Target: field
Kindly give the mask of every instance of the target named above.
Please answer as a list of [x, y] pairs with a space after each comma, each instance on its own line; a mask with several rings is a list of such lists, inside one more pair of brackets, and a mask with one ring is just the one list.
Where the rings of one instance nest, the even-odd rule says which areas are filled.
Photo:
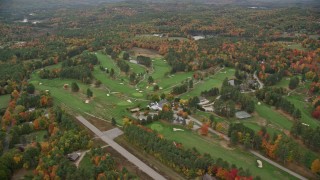
[[[183, 128], [180, 126], [175, 126], [167, 125], [160, 122], [156, 122], [148, 126], [154, 128], [167, 139], [182, 143], [185, 148], [191, 148], [196, 147], [197, 150], [202, 153], [209, 153], [212, 157], [216, 158], [220, 157], [225, 160], [232, 164], [234, 164], [238, 167], [243, 167], [244, 169], [248, 168], [254, 176], [258, 175], [264, 179], [277, 179], [295, 179], [284, 172], [281, 171], [266, 162], [263, 162], [263, 168], [261, 169], [258, 168], [256, 162], [256, 157], [249, 153], [245, 151], [238, 149], [239, 148], [234, 149], [230, 148], [225, 145], [222, 145], [223, 142], [219, 142], [218, 140], [214, 140], [207, 138], [206, 139], [191, 131]], [[175, 132], [171, 129], [175, 127], [185, 130], [182, 133], [181, 131]]]
[[7, 107], [10, 100], [10, 95], [8, 94], [6, 95], [1, 95], [0, 98], [0, 109], [5, 108]]
[[291, 96], [286, 97], [289, 101], [295, 105], [295, 107], [299, 108], [301, 112], [302, 118], [301, 117], [301, 122], [308, 124], [312, 127], [316, 127], [320, 125], [320, 122], [311, 117], [312, 108], [310, 104], [304, 101], [304, 97], [302, 95], [294, 93], [295, 94], [289, 95]]
[[40, 130], [42, 131], [37, 131], [27, 135], [25, 135], [26, 141], [30, 143], [34, 141], [36, 142], [40, 142], [44, 141], [45, 136], [49, 135], [47, 134], [49, 133], [45, 130]]
[[[115, 70], [116, 78], [112, 78], [104, 71], [100, 70], [99, 65], [94, 67], [93, 76], [102, 82], [101, 87], [94, 87], [93, 85], [81, 83], [80, 81], [69, 79], [40, 79], [38, 75], [39, 71], [35, 71], [31, 76], [30, 82], [34, 84], [38, 90], [48, 90], [59, 104], [77, 113], [82, 114], [88, 113], [93, 115], [110, 121], [113, 116], [119, 125], [123, 125], [122, 118], [131, 116], [127, 109], [133, 107], [145, 107], [148, 102], [146, 99], [147, 95], [153, 92], [153, 85], [149, 85], [147, 82], [148, 75], [152, 76], [154, 80], [161, 88], [158, 93], [169, 93], [173, 87], [193, 76], [193, 72], [183, 72], [172, 75], [168, 72], [172, 69], [162, 57], [153, 58], [153, 67], [141, 82], [134, 86], [129, 84], [128, 76], [121, 72], [115, 63], [110, 57], [99, 52], [96, 53], [101, 66], [109, 69], [113, 68]], [[293, 177], [264, 162], [264, 168], [260, 169], [256, 167], [256, 157], [242, 149], [236, 148], [229, 148], [224, 141], [221, 141], [216, 138], [204, 138], [193, 132], [188, 130], [181, 132], [173, 132], [172, 128], [177, 126], [172, 126], [157, 122], [150, 126], [169, 139], [180, 142], [187, 148], [193, 148], [195, 145], [201, 153], [207, 153], [216, 158], [220, 157], [231, 163], [240, 167], [249, 168], [253, 175], [258, 175], [267, 179], [274, 177], [279, 177], [279, 179], [289, 179]], [[242, 121], [246, 126], [258, 131], [261, 127], [260, 119], [262, 119], [268, 123], [267, 129], [270, 134], [281, 132], [283, 130], [290, 130], [292, 122], [273, 108], [263, 104], [256, 107], [256, 113], [254, 117], [250, 119]], [[181, 95], [182, 98], [189, 98], [195, 96], [199, 96], [202, 91], [216, 87], [220, 88], [225, 78], [232, 78], [234, 75], [234, 69], [230, 68], [225, 68], [220, 71], [195, 84], [193, 89], [187, 93]], [[138, 73], [145, 73], [147, 68], [130, 62], [131, 71]], [[76, 81], [80, 88], [78, 93], [71, 92], [71, 88], [63, 89], [64, 84], [70, 84]], [[239, 121], [231, 118], [227, 120], [223, 118], [216, 117], [217, 122], [222, 122], [227, 126], [230, 122]], [[93, 98], [91, 98], [89, 103], [85, 103], [86, 98], [86, 91], [89, 87], [93, 92]], [[199, 119], [208, 118], [211, 113], [197, 112], [195, 117]], [[83, 161], [81, 166], [86, 166], [86, 156]], [[54, 65], [54, 68], [59, 67], [59, 65]]]
[[[106, 89], [100, 88], [94, 88], [89, 85], [76, 81], [80, 88], [80, 92], [76, 93], [71, 92], [70, 88], [65, 90], [63, 87], [64, 84], [70, 84], [76, 80], [68, 79], [55, 79], [51, 80], [45, 79], [40, 79], [37, 74], [37, 72], [32, 74], [30, 82], [34, 84], [38, 90], [47, 90], [51, 93], [58, 104], [66, 106], [76, 112], [81, 113], [87, 113], [94, 114], [97, 116], [103, 117], [108, 119], [114, 117], [119, 124], [122, 124], [122, 117], [130, 114], [126, 111], [126, 107], [134, 105], [126, 101], [127, 98], [120, 97], [116, 94], [112, 94], [106, 95], [109, 93]], [[87, 105], [85, 102], [86, 98], [86, 92], [87, 88], [91, 88], [93, 92], [93, 99]], [[39, 85], [40, 81], [43, 84]]]
[[287, 130], [290, 130], [293, 123], [293, 122], [286, 118], [285, 116], [278, 112], [274, 110], [274, 108], [267, 105], [263, 103], [260, 105], [256, 105], [256, 111], [262, 118], [266, 119], [268, 124], [271, 123], [279, 128]]
[[152, 58], [159, 58], [163, 57], [156, 52], [156, 51], [143, 48], [133, 47], [133, 48], [129, 50], [129, 52], [131, 55], [132, 56], [146, 56]]
[[189, 98], [194, 96], [198, 96], [200, 95], [202, 91], [208, 90], [214, 87], [216, 87], [220, 88], [225, 78], [232, 78], [234, 75], [235, 70], [231, 68], [224, 68], [219, 72], [209, 77], [203, 81], [200, 82], [196, 85], [194, 85], [194, 88], [189, 92], [180, 96], [183, 98]]

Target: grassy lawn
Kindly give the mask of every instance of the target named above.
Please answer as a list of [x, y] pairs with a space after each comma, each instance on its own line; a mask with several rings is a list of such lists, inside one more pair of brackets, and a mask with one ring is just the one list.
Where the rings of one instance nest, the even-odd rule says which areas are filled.
[[285, 78], [282, 78], [280, 82], [276, 83], [274, 86], [276, 87], [280, 87], [288, 89], [289, 84], [290, 80], [291, 79], [287, 77], [283, 77]]
[[[103, 85], [107, 87], [111, 92], [119, 92], [125, 94], [130, 97], [140, 98], [144, 96], [145, 93], [141, 94], [141, 93], [137, 94], [137, 91], [135, 87], [129, 84], [128, 76], [125, 76], [121, 75], [121, 76], [114, 79], [113, 79], [105, 72], [100, 70], [100, 69], [97, 65], [94, 69], [93, 74], [95, 78], [101, 81]], [[118, 75], [120, 71], [118, 67], [114, 64], [113, 60], [108, 56], [104, 55], [100, 53], [96, 54], [103, 67], [107, 67], [109, 69], [113, 68], [115, 71], [116, 75]], [[130, 67], [134, 68], [132, 70], [137, 73], [141, 73], [145, 72], [145, 68], [137, 64], [129, 63]]]
[[[260, 131], [261, 127], [261, 126], [254, 122], [248, 121], [242, 121], [242, 122], [245, 126], [254, 130], [255, 132]], [[274, 134], [282, 134], [282, 132], [271, 127], [267, 126], [266, 129], [267, 127], [267, 131], [271, 137]]]
[[27, 141], [28, 143], [29, 141], [29, 143], [33, 141], [40, 142], [44, 141], [44, 137], [49, 134], [48, 133], [46, 130], [40, 130], [42, 131], [38, 131], [28, 134], [29, 135], [25, 135], [25, 137]]
[[96, 55], [99, 61], [100, 61], [100, 66], [101, 64], [104, 68], [108, 68], [109, 70], [113, 68], [115, 72], [115, 74], [119, 74], [120, 70], [113, 60], [112, 60], [110, 56], [102, 54], [101, 52], [97, 52]]
[[196, 117], [200, 117], [196, 119], [202, 120], [200, 119], [209, 119], [210, 115], [211, 115], [213, 114], [214, 116], [214, 120], [218, 122], [228, 122], [225, 118], [219, 117], [215, 115], [213, 113], [207, 112], [202, 111], [198, 110], [197, 109], [196, 114], [192, 114], [192, 116]]
[[144, 66], [137, 64], [129, 62], [128, 63], [129, 67], [130, 65], [130, 69], [131, 71], [137, 73], [135, 74], [145, 73], [146, 72], [146, 68]]
[[7, 107], [10, 100], [10, 94], [5, 94], [7, 95], [1, 95], [0, 98], [0, 109], [5, 108]]
[[[132, 101], [132, 103], [127, 102], [127, 97], [123, 97], [119, 94], [112, 94], [106, 95], [110, 92], [103, 88], [95, 88], [88, 85], [75, 80], [69, 79], [54, 79], [50, 80], [46, 79], [40, 79], [37, 74], [37, 72], [32, 74], [30, 82], [34, 84], [38, 90], [48, 90], [52, 94], [54, 98], [60, 105], [64, 105], [79, 113], [83, 113], [87, 112], [91, 114], [105, 118], [109, 120], [113, 117], [116, 119], [117, 123], [122, 124], [122, 120], [123, 116], [128, 116], [130, 115], [125, 108], [137, 105], [139, 102]], [[71, 92], [70, 88], [66, 90], [62, 88], [64, 84], [70, 84], [76, 81], [80, 88], [80, 92], [76, 93]], [[88, 104], [85, 103], [86, 98], [86, 91], [89, 86], [93, 93], [93, 100]], [[40, 81], [43, 84], [39, 85]]]
[[156, 82], [158, 80], [164, 78], [165, 73], [170, 72], [171, 68], [164, 59], [160, 58], [155, 58], [157, 59], [153, 59], [152, 63], [154, 68], [154, 70], [152, 74], [151, 75]]
[[290, 130], [293, 123], [283, 115], [278, 112], [277, 112], [271, 107], [263, 103], [261, 105], [257, 105], [256, 107], [256, 111], [260, 116], [268, 121], [268, 123], [271, 123], [281, 128], [288, 130]]
[[208, 90], [214, 87], [216, 87], [220, 88], [222, 83], [223, 82], [225, 78], [230, 78], [234, 76], [234, 72], [235, 70], [231, 68], [225, 68], [219, 72], [208, 78], [196, 85], [194, 85], [194, 88], [190, 91], [189, 92], [182, 95], [181, 97], [184, 98], [189, 98], [194, 96], [198, 96], [200, 95], [202, 91]]
[[320, 122], [311, 117], [312, 108], [310, 104], [310, 103], [304, 101], [304, 97], [301, 95], [296, 94], [292, 94], [292, 95], [286, 97], [290, 102], [294, 104], [296, 108], [300, 109], [302, 117], [301, 120], [301, 122], [308, 124], [312, 127], [316, 127], [320, 125]]
[[91, 169], [93, 165], [88, 154], [86, 153], [85, 155], [79, 164], [79, 168], [86, 169]]
[[[156, 122], [148, 126], [150, 127], [156, 127], [160, 134], [164, 135], [165, 138], [182, 143], [185, 148], [191, 148], [196, 147], [199, 152], [204, 153], [209, 153], [212, 157], [217, 158], [221, 158], [227, 161], [231, 164], [235, 164], [237, 167], [241, 167], [245, 169], [248, 168], [254, 177], [258, 175], [264, 179], [275, 179], [295, 179], [286, 173], [263, 161], [263, 169], [258, 168], [256, 162], [257, 158], [253, 155], [245, 151], [238, 149], [231, 149], [223, 146], [217, 141], [208, 140], [203, 138], [197, 134], [189, 130], [174, 132], [172, 129], [173, 127], [182, 128], [181, 126], [167, 125], [160, 122]], [[162, 128], [159, 127], [162, 126]]]
[[171, 88], [172, 86], [181, 84], [181, 82], [182, 82], [189, 78], [192, 78], [193, 72], [186, 72], [184, 73], [178, 73], [171, 75], [168, 77], [161, 78], [161, 79], [162, 80], [158, 81], [158, 85], [164, 89], [165, 90], [169, 89], [171, 90], [170, 86]]

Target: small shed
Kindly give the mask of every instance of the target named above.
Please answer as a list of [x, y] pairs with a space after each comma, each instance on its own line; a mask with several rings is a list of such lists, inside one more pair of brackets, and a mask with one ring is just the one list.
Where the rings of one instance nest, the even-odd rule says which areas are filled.
[[246, 119], [252, 117], [250, 114], [245, 111], [239, 111], [235, 113], [236, 118], [241, 119]]
[[69, 160], [74, 162], [75, 161], [80, 157], [81, 153], [78, 153], [74, 152], [72, 153], [67, 155], [67, 156]]
[[233, 79], [229, 80], [228, 82], [231, 86], [235, 86], [235, 80]]

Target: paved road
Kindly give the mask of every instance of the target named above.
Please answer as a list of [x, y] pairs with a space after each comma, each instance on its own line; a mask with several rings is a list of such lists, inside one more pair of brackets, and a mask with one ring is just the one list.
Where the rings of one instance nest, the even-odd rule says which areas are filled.
[[[229, 137], [224, 134], [212, 129], [213, 128], [208, 128], [209, 132], [213, 133], [219, 136], [220, 137], [221, 137], [227, 141], [231, 140], [230, 139]], [[202, 126], [203, 123], [200, 121], [196, 119], [189, 115], [188, 118], [196, 123], [200, 126]]]
[[308, 179], [304, 177], [286, 168], [271, 160], [265, 157], [257, 152], [256, 152], [252, 150], [250, 150], [251, 153], [269, 163], [284, 171], [301, 180], [306, 180]]
[[[307, 180], [306, 178], [290, 170], [275, 162], [267, 158], [260, 154], [255, 151], [251, 150], [249, 150], [249, 152], [258, 157], [269, 163], [274, 166], [292, 175], [301, 180]], [[221, 137], [223, 137], [226, 141], [230, 141], [230, 138], [227, 136], [219, 132], [214, 130], [211, 128], [207, 129], [212, 133], [216, 134]], [[189, 119], [193, 120], [193, 121], [201, 126], [202, 126], [203, 123], [200, 121], [188, 115]]]
[[93, 132], [105, 142], [111, 146], [112, 148], [118, 152], [132, 163], [138, 167], [144, 172], [152, 178], [158, 180], [165, 180], [166, 178], [164, 177], [137, 158], [125, 149], [115, 142], [107, 135], [102, 132], [84, 118], [81, 116], [77, 116], [76, 118], [83, 124]]
[[259, 79], [256, 74], [256, 70], [253, 75], [254, 79], [256, 79], [258, 81], [259, 85], [259, 89], [263, 89], [264, 85]]
[[113, 128], [113, 129], [106, 131], [103, 132], [103, 134], [107, 136], [111, 139], [113, 139], [123, 134], [123, 130], [122, 132], [119, 128]]

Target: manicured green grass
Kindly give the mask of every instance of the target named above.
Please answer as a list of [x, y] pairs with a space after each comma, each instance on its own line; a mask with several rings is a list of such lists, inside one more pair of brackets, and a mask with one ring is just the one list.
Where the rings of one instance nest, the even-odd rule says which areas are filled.
[[113, 79], [106, 73], [102, 71], [97, 67], [95, 67], [93, 73], [94, 77], [102, 82], [102, 84], [108, 88], [111, 92], [118, 92], [130, 95], [131, 94], [135, 93], [136, 91], [134, 87], [130, 85], [127, 84], [129, 83], [125, 81], [121, 81], [119, 78]]
[[290, 80], [291, 79], [287, 77], [283, 77], [285, 78], [282, 78], [280, 82], [276, 83], [274, 86], [276, 87], [280, 87], [288, 89], [289, 84]]
[[[105, 118], [110, 121], [113, 116], [116, 119], [117, 123], [122, 124], [122, 120], [123, 116], [128, 116], [131, 114], [125, 109], [129, 106], [136, 106], [137, 102], [132, 101], [132, 103], [127, 102], [127, 98], [122, 98], [116, 94], [112, 94], [106, 95], [109, 93], [106, 89], [100, 88], [95, 88], [88, 85], [75, 80], [69, 79], [58, 79], [58, 78], [50, 80], [46, 79], [40, 79], [36, 71], [31, 76], [30, 82], [34, 84], [38, 90], [48, 90], [53, 96], [56, 101], [58, 105], [64, 105], [79, 113], [88, 113]], [[80, 88], [80, 91], [76, 93], [71, 92], [70, 88], [66, 90], [62, 88], [64, 84], [70, 84], [76, 81]], [[86, 97], [86, 91], [89, 87], [93, 92], [93, 100], [88, 104], [85, 103]], [[117, 103], [122, 104], [122, 106], [118, 106]], [[40, 81], [43, 84], [39, 85]]]
[[158, 80], [158, 85], [164, 89], [165, 90], [169, 88], [171, 89], [170, 87], [181, 84], [181, 82], [185, 81], [187, 79], [191, 79], [193, 74], [193, 72], [186, 72], [182, 73], [175, 73], [177, 74], [170, 75], [167, 77], [162, 78]]
[[[261, 128], [262, 127], [257, 124], [253, 122], [247, 121], [242, 121], [243, 124], [247, 127], [252, 129], [256, 132], [260, 131]], [[282, 134], [282, 132], [280, 132], [280, 131], [268, 126], [269, 127], [265, 127], [267, 128], [267, 132], [272, 136], [274, 134]]]
[[311, 114], [312, 112], [312, 108], [310, 103], [304, 101], [304, 97], [301, 95], [297, 94], [293, 94], [285, 97], [290, 101], [290, 102], [294, 104], [296, 108], [300, 109], [302, 117], [301, 120], [301, 122], [308, 124], [312, 127], [316, 127], [320, 125], [320, 122], [313, 118], [312, 118]]
[[0, 98], [0, 109], [5, 108], [7, 107], [10, 100], [10, 94], [6, 94], [8, 95], [1, 95]]
[[113, 68], [116, 74], [117, 74], [121, 71], [120, 70], [116, 65], [114, 61], [112, 60], [110, 56], [102, 54], [101, 52], [97, 52], [96, 55], [98, 59], [99, 60], [101, 65], [105, 68], [108, 68], [110, 70]]
[[[233, 149], [222, 147], [218, 141], [209, 140], [205, 139], [191, 131], [185, 129], [180, 126], [171, 125], [167, 125], [160, 122], [156, 122], [149, 125], [149, 127], [162, 125], [163, 129], [159, 133], [163, 135], [167, 139], [182, 143], [185, 148], [191, 148], [195, 147], [201, 153], [206, 153], [210, 154], [213, 158], [221, 158], [227, 161], [231, 164], [235, 164], [237, 167], [241, 167], [245, 169], [249, 169], [253, 176], [257, 176], [258, 175], [264, 179], [280, 179], [296, 179], [288, 174], [278, 169], [264, 161], [263, 162], [263, 169], [258, 168], [256, 162], [257, 158], [253, 155], [248, 152], [238, 149]], [[174, 132], [173, 129], [174, 127], [184, 129], [184, 131], [178, 131]]]
[[190, 91], [189, 92], [182, 95], [181, 97], [184, 98], [189, 98], [194, 96], [198, 96], [200, 95], [202, 91], [208, 90], [214, 87], [216, 87], [220, 88], [225, 78], [230, 78], [234, 76], [234, 74], [235, 70], [231, 68], [224, 68], [224, 69], [219, 72], [218, 72], [212, 76], [211, 76], [203, 81], [196, 85], [194, 85], [194, 88]]
[[88, 154], [86, 153], [85, 155], [79, 164], [79, 168], [84, 169], [92, 169], [93, 164], [92, 163]]
[[260, 105], [256, 105], [256, 111], [261, 117], [265, 119], [269, 122], [279, 127], [284, 129], [289, 130], [291, 129], [293, 123], [283, 115], [278, 112], [277, 112], [271, 107], [263, 103]]
[[[280, 82], [277, 83], [273, 86], [278, 87], [280, 87], [285, 88], [290, 90], [289, 87], [289, 83], [291, 78], [296, 77], [298, 77], [301, 81], [301, 75], [297, 75], [299, 76], [285, 77], [283, 77]], [[302, 86], [297, 87], [299, 88]]]
[[[136, 94], [133, 94], [137, 92], [134, 86], [130, 85], [129, 85], [127, 76], [122, 76], [114, 78], [114, 79], [110, 77], [110, 75], [105, 72], [100, 70], [100, 69], [97, 65], [94, 69], [93, 74], [95, 78], [101, 81], [103, 85], [107, 87], [111, 92], [119, 92], [125, 94], [129, 96], [133, 95], [133, 97], [142, 97], [140, 94], [136, 96]], [[103, 67], [107, 67], [110, 71], [111, 68], [115, 69], [116, 76], [118, 76], [119, 72], [120, 72], [119, 68], [115, 65], [113, 61], [110, 57], [100, 53], [96, 54]], [[144, 68], [138, 65], [129, 62], [130, 66], [135, 67], [134, 71], [135, 70], [141, 72], [145, 72]]]
[[131, 71], [137, 74], [144, 73], [146, 72], [146, 68], [144, 66], [137, 64], [129, 62], [128, 61], [128, 65], [130, 66], [130, 71]]
[[163, 127], [162, 124], [158, 123], [155, 123], [150, 126], [151, 129], [156, 131], [159, 132], [163, 131]]
[[167, 63], [166, 61], [165, 61], [161, 58], [156, 58], [155, 60], [154, 58], [152, 62], [154, 70], [152, 74], [150, 75], [152, 76], [154, 80], [159, 80], [163, 78], [164, 78], [165, 73], [166, 73], [170, 72], [171, 68]]
[[138, 97], [143, 97], [143, 94], [141, 93], [132, 93], [133, 96]]

